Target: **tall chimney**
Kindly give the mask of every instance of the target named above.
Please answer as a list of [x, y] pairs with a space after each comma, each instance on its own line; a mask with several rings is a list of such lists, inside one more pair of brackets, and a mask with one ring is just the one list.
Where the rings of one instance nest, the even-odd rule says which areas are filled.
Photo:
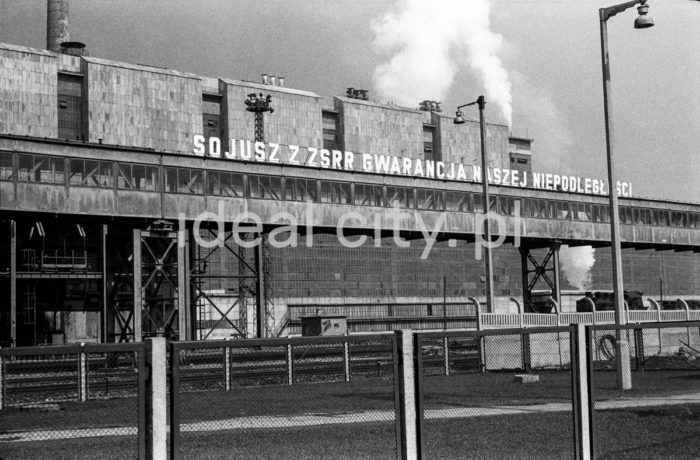
[[69, 22], [69, 9], [68, 0], [47, 0], [47, 49], [52, 52], [61, 53], [61, 43], [70, 41]]

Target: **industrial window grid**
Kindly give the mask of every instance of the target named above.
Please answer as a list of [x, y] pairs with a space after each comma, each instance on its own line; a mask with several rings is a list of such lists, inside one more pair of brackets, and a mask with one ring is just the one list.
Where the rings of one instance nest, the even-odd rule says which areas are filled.
[[[13, 152], [0, 151], [0, 180], [86, 187], [115, 188], [122, 190], [151, 191], [199, 195], [220, 196], [225, 197], [330, 203], [363, 206], [388, 207], [434, 211], [483, 212], [482, 195], [478, 193], [360, 183], [279, 176], [256, 175], [233, 172], [167, 166], [163, 167], [163, 186], [159, 178], [160, 166], [143, 164], [93, 160], [24, 153], [17, 153], [16, 166], [13, 162]], [[523, 198], [504, 195], [490, 195], [489, 211], [508, 216], [515, 216], [517, 205], [520, 217], [529, 218], [568, 220], [601, 223], [609, 222], [610, 212], [607, 204], [573, 202], [540, 198]], [[627, 225], [658, 226], [696, 229], [700, 227], [700, 213], [665, 209], [619, 206], [620, 223]]]

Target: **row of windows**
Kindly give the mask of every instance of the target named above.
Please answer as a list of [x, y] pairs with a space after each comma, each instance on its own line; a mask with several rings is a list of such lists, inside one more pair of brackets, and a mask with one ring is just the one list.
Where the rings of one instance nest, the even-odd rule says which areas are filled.
[[[483, 212], [483, 199], [481, 193], [451, 191], [310, 179], [173, 167], [163, 167], [163, 192], [197, 195], [304, 202], [308, 201], [322, 203], [457, 212]], [[76, 186], [159, 192], [161, 188], [161, 177], [158, 166], [117, 162], [75, 159], [20, 153], [17, 157], [17, 181]], [[579, 203], [566, 201], [491, 195], [488, 210], [502, 215], [532, 218], [597, 222], [610, 222], [609, 208], [606, 204]], [[700, 228], [700, 213], [619, 206], [621, 224]], [[15, 174], [11, 155], [0, 151], [0, 181], [13, 181]]]

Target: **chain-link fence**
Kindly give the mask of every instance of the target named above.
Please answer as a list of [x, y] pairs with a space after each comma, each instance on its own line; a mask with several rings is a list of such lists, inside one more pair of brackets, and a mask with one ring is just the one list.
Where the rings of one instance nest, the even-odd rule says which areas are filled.
[[[594, 433], [596, 454], [602, 458], [700, 458], [700, 452], [696, 440], [700, 427], [700, 322], [674, 323], [632, 324], [620, 327], [609, 326], [596, 326], [592, 328], [590, 351], [593, 367]], [[622, 391], [618, 385], [616, 343], [619, 339], [623, 342], [622, 352], [628, 351], [624, 359], [630, 364], [631, 389]]]
[[95, 452], [106, 458], [136, 458], [144, 454], [145, 438], [144, 421], [145, 381], [145, 344], [105, 345], [80, 345], [0, 349], [0, 458], [95, 458]]
[[175, 342], [170, 345], [172, 359], [171, 404], [171, 450], [180, 458], [396, 458], [395, 369], [397, 365], [395, 336], [383, 335], [208, 342]]
[[539, 458], [564, 458], [573, 456], [573, 428], [570, 353], [571, 328], [558, 328], [548, 329], [535, 328], [514, 330], [425, 333], [416, 334], [416, 350], [419, 356], [417, 374], [422, 395], [422, 441], [423, 457], [427, 459], [460, 458], [522, 458], [524, 452], [529, 452]]

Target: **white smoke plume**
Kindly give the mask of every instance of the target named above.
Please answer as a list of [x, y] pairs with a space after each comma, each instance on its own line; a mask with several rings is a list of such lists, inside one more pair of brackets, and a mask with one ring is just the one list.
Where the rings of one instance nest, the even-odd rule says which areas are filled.
[[591, 270], [595, 262], [595, 249], [590, 246], [586, 246], [570, 247], [562, 244], [559, 254], [561, 269], [569, 283], [576, 288], [582, 290], [586, 290], [590, 288], [592, 280], [591, 274]]
[[454, 79], [457, 71], [465, 64], [475, 73], [484, 86], [487, 103], [493, 103], [499, 107], [503, 117], [510, 127], [512, 119], [512, 108], [511, 83], [501, 60], [497, 55], [502, 45], [502, 36], [490, 30], [490, 0], [442, 0], [438, 2], [426, 0], [401, 0], [397, 9], [372, 22], [371, 27], [375, 34], [375, 45], [378, 51], [391, 54], [390, 59], [376, 68], [373, 75], [374, 86], [381, 96], [407, 106], [415, 106], [422, 100], [443, 100]]

